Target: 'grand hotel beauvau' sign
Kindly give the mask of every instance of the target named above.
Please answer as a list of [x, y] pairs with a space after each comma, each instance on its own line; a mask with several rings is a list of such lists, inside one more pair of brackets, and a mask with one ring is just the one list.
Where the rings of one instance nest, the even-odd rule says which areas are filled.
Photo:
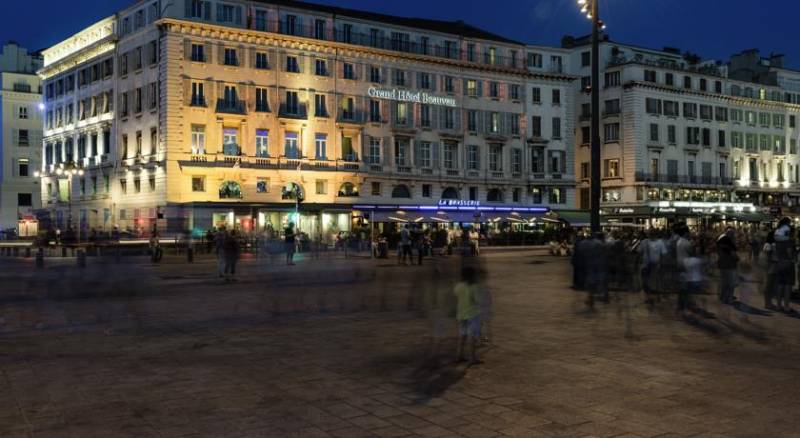
[[371, 87], [368, 90], [368, 96], [375, 98], [389, 100], [404, 102], [413, 102], [417, 103], [456, 107], [457, 103], [455, 98], [432, 95], [425, 92], [419, 91], [403, 90], [394, 88], [390, 89], [382, 89]]

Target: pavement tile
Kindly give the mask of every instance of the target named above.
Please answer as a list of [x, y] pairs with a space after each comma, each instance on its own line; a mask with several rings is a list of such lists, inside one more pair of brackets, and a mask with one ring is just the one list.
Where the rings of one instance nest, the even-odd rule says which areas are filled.
[[350, 422], [359, 427], [365, 429], [370, 430], [385, 427], [391, 426], [392, 424], [376, 416], [372, 415], [363, 415], [365, 416], [354, 417], [349, 419], [349, 423]]

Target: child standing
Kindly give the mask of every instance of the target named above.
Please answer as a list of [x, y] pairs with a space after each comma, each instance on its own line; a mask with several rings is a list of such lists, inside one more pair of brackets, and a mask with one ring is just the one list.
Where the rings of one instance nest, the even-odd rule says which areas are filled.
[[457, 358], [459, 362], [465, 360], [464, 355], [464, 351], [467, 345], [470, 350], [470, 356], [469, 360], [470, 364], [476, 364], [480, 363], [477, 357], [477, 344], [481, 334], [481, 326], [480, 315], [481, 311], [479, 297], [479, 285], [477, 279], [477, 273], [475, 268], [468, 266], [461, 269], [461, 281], [455, 286], [454, 291], [457, 300], [456, 317], [459, 328], [459, 339], [457, 351]]

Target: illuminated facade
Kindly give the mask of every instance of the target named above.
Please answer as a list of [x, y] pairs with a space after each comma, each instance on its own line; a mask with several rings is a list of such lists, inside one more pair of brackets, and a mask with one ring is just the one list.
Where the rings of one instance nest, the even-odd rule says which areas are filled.
[[[606, 214], [643, 217], [660, 214], [753, 211], [753, 207], [792, 207], [798, 205], [799, 163], [797, 152], [799, 107], [797, 89], [793, 93], [775, 83], [771, 85], [737, 79], [732, 68], [741, 69], [735, 61], [729, 65], [688, 59], [675, 49], [653, 50], [619, 44], [606, 40], [601, 43], [601, 79], [602, 205]], [[589, 208], [590, 117], [591, 113], [589, 93], [579, 92], [577, 97], [576, 168], [580, 208]], [[581, 88], [589, 86], [590, 58], [588, 40], [566, 38], [563, 45], [572, 51], [573, 73], [581, 76]]]
[[33, 173], [40, 167], [42, 128], [42, 119], [39, 107], [41, 100], [41, 81], [35, 74], [42, 64], [41, 56], [30, 53], [12, 42], [0, 48], [0, 132], [0, 231], [14, 230], [21, 236], [37, 235], [35, 212], [41, 205], [40, 191]]
[[[82, 230], [120, 228], [148, 232], [156, 227], [163, 231], [203, 230], [223, 224], [252, 230], [271, 225], [278, 229], [296, 209], [302, 230], [323, 236], [349, 228], [354, 205], [436, 205], [442, 200], [472, 201], [488, 206], [571, 208], [574, 203], [573, 81], [559, 60], [557, 69], [530, 64], [528, 47], [458, 22], [409, 19], [297, 2], [273, 1], [187, 1], [141, 1], [44, 52], [46, 104], [43, 193], [59, 227], [80, 223]], [[548, 60], [567, 55], [565, 51], [549, 48]], [[83, 175], [66, 172], [75, 165]]]

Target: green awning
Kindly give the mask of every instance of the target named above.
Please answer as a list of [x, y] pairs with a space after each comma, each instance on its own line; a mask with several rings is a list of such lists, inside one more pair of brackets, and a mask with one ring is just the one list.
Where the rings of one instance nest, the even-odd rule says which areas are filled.
[[562, 210], [558, 211], [555, 211], [559, 218], [566, 222], [573, 227], [582, 227], [589, 226], [591, 220], [589, 211], [573, 210]]
[[729, 219], [747, 222], [770, 222], [774, 219], [772, 216], [759, 212], [735, 212], [733, 213], [724, 213], [724, 216]]

